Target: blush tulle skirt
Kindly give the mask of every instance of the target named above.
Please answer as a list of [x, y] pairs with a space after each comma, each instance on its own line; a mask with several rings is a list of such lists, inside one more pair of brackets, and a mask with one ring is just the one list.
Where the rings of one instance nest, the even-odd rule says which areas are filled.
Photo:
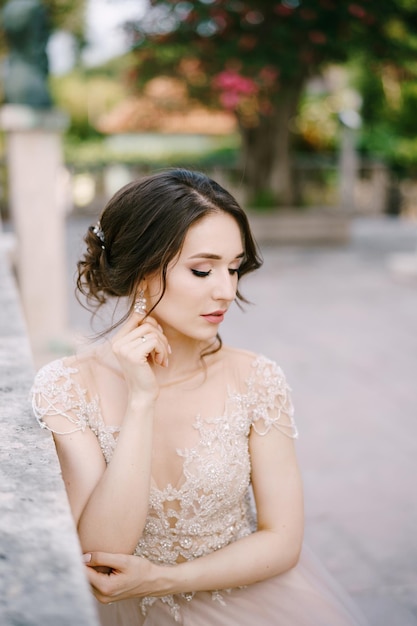
[[174, 596], [177, 610], [159, 598], [147, 609], [147, 613], [143, 616], [139, 600], [127, 600], [108, 605], [97, 604], [102, 626], [278, 626], [366, 626], [366, 620], [348, 596], [308, 549], [304, 548], [299, 562], [295, 568], [285, 573], [264, 581], [228, 592], [222, 592], [220, 598], [216, 599], [211, 592], [197, 592], [190, 601], [180, 596]]

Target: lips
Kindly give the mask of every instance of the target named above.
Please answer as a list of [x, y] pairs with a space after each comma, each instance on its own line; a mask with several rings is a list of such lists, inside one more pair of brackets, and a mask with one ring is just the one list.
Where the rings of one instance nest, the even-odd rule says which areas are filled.
[[215, 311], [208, 314], [202, 315], [203, 318], [210, 323], [214, 324], [218, 324], [222, 322], [224, 318], [226, 311], [222, 310], [217, 310], [219, 311]]

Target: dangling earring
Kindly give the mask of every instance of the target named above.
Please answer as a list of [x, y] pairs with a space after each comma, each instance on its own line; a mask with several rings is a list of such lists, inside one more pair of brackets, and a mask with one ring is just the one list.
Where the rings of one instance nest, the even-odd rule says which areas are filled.
[[134, 311], [137, 313], [142, 314], [146, 314], [147, 313], [146, 308], [147, 303], [146, 298], [145, 298], [143, 289], [141, 289], [136, 300], [135, 299], [134, 307]]

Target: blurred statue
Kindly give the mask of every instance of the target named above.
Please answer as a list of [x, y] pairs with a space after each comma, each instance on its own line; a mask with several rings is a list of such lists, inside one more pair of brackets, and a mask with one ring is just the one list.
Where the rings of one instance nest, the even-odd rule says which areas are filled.
[[46, 47], [50, 32], [48, 25], [46, 9], [39, 0], [9, 0], [3, 8], [1, 17], [9, 48], [9, 55], [7, 60], [4, 87], [6, 102], [13, 104], [20, 104], [38, 108], [49, 108], [53, 106], [47, 82], [48, 74], [48, 60], [46, 52]]

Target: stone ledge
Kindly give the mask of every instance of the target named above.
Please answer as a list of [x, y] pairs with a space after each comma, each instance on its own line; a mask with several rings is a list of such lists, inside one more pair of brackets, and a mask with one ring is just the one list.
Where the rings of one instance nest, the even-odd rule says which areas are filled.
[[11, 273], [4, 246], [0, 246], [0, 435], [2, 443], [0, 456], [0, 625], [23, 624], [27, 626], [99, 626], [92, 597], [82, 568], [80, 548], [71, 515], [51, 434], [38, 428], [30, 408], [28, 396], [34, 373], [28, 340], [16, 288]]
[[349, 242], [351, 231], [351, 216], [337, 208], [333, 209], [278, 209], [274, 212], [249, 212], [248, 216], [255, 237], [260, 244], [307, 245], [340, 245]]

